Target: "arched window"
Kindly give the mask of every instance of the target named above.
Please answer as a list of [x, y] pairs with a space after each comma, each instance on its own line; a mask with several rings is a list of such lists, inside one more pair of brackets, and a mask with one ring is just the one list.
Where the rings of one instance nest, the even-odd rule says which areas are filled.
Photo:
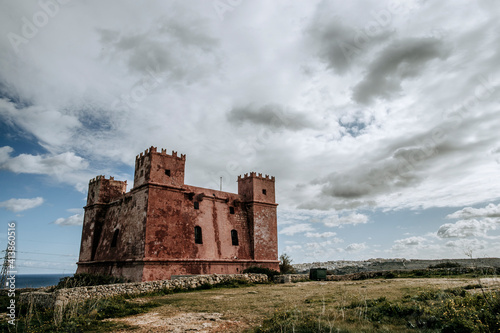
[[111, 243], [111, 247], [113, 248], [117, 246], [117, 242], [119, 233], [119, 229], [116, 229], [113, 235], [112, 241]]
[[231, 234], [232, 244], [234, 246], [238, 246], [239, 244], [238, 238], [238, 234], [236, 230], [231, 230]]
[[202, 244], [202, 231], [201, 227], [197, 226], [194, 227], [195, 239], [195, 243], [198, 244]]

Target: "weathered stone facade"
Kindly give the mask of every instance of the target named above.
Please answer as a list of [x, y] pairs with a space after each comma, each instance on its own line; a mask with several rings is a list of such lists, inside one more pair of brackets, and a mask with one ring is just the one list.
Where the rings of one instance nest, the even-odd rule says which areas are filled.
[[130, 192], [126, 192], [126, 182], [98, 176], [90, 181], [82, 234], [81, 248], [77, 272], [98, 273], [125, 277], [133, 281], [146, 281], [170, 279], [172, 275], [207, 274], [236, 274], [251, 266], [260, 266], [278, 270], [277, 235], [277, 220], [275, 196], [275, 178], [252, 172], [238, 177], [238, 194], [207, 189], [184, 184], [185, 155], [169, 154], [163, 149], [159, 153], [154, 146], [136, 157], [134, 186]]

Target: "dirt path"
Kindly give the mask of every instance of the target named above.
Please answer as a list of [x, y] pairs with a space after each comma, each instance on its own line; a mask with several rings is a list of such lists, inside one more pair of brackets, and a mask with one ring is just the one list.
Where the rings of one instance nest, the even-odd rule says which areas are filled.
[[[122, 322], [129, 325], [139, 327], [133, 332], [173, 332], [177, 333], [186, 332], [227, 332], [231, 330], [236, 329], [241, 326], [239, 322], [221, 319], [222, 313], [182, 313], [169, 317], [157, 312], [151, 312], [140, 315], [113, 320], [117, 322]], [[116, 331], [119, 332], [129, 332], [128, 331]]]

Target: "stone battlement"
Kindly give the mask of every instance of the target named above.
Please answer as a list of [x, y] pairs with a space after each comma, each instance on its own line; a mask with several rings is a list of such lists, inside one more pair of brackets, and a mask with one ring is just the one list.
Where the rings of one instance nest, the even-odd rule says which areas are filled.
[[161, 149], [161, 153], [157, 151], [157, 147], [152, 146], [148, 149], [136, 156], [136, 160], [141, 159], [145, 156], [146, 156], [152, 153], [160, 154], [161, 155], [174, 157], [181, 160], [186, 160], [186, 155], [184, 154], [180, 154], [182, 155], [178, 156], [178, 152], [174, 151], [170, 154], [167, 153], [167, 149]]
[[264, 180], [273, 181], [275, 181], [275, 177], [273, 176], [265, 175], [264, 177], [262, 173], [257, 174], [256, 172], [250, 172], [250, 174], [246, 173], [242, 176], [238, 176], [238, 181], [243, 180], [249, 178], [256, 178]]
[[105, 179], [107, 178], [103, 175], [99, 175], [94, 178], [90, 179], [89, 184], [91, 184], [101, 180], [108, 180], [112, 181], [121, 182], [126, 184], [127, 183], [126, 179], [125, 181], [121, 181], [115, 180], [113, 176], [110, 176], [109, 179]]

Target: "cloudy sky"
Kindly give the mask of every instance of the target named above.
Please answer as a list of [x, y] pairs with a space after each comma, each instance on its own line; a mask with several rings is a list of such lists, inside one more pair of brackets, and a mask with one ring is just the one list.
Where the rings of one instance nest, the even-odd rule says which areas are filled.
[[187, 154], [186, 184], [217, 189], [222, 175], [225, 191], [236, 192], [236, 177], [250, 170], [275, 175], [277, 185], [279, 253], [287, 252], [295, 263], [344, 259], [395, 258], [447, 258], [500, 256], [500, 122], [499, 111], [500, 83], [500, 11], [494, 0], [459, 1], [267, 1], [263, 0], [151, 1], [146, 4], [133, 1], [72, 1], [68, 0], [0, 1], [0, 219], [0, 248], [5, 248], [8, 221], [17, 221], [18, 270], [23, 273], [74, 273], [80, 245], [82, 215], [89, 178], [102, 174], [132, 183], [135, 155], [153, 145]]

